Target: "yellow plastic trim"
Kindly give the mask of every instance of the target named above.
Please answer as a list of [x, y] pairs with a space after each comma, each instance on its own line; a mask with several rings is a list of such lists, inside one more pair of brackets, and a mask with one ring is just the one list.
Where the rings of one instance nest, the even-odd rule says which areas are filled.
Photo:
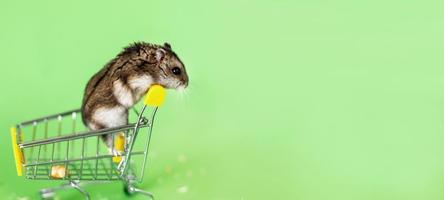
[[13, 128], [10, 128], [10, 132], [12, 140], [12, 145], [15, 161], [17, 173], [18, 176], [22, 176], [23, 167], [22, 166], [23, 159], [23, 155], [21, 150], [18, 145], [17, 140], [17, 131], [15, 127], [11, 127]]
[[166, 94], [166, 92], [164, 88], [160, 85], [152, 85], [148, 91], [145, 98], [144, 103], [145, 105], [157, 107], [162, 105], [164, 101]]
[[[114, 142], [114, 150], [120, 153], [122, 153], [124, 151], [125, 139], [123, 132], [120, 132], [122, 133], [116, 134]], [[113, 162], [116, 163], [120, 163], [121, 159], [122, 161], [122, 156], [113, 156], [112, 159]]]

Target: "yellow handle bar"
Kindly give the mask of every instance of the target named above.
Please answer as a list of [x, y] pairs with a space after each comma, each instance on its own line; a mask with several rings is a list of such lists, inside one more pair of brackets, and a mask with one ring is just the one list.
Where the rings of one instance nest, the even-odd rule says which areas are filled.
[[18, 176], [22, 176], [22, 169], [23, 155], [21, 150], [18, 145], [17, 140], [17, 131], [15, 127], [12, 127], [10, 130], [11, 137], [12, 141], [12, 145], [15, 161], [17, 173]]
[[166, 94], [166, 92], [164, 88], [160, 85], [152, 85], [148, 91], [145, 98], [144, 103], [145, 105], [157, 107], [161, 106], [163, 104]]

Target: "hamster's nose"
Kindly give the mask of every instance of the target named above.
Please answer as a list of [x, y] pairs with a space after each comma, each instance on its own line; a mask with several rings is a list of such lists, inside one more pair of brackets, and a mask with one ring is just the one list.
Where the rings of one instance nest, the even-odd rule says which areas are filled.
[[185, 76], [182, 81], [186, 88], [188, 86], [189, 82], [189, 80], [188, 76]]
[[188, 79], [186, 78], [182, 78], [180, 81], [182, 86], [183, 85], [185, 87], [189, 86], [188, 85]]

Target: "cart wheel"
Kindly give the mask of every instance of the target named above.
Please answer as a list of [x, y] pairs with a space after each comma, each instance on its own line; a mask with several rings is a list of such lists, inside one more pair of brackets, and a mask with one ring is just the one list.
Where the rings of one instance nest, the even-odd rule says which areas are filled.
[[130, 190], [128, 185], [124, 185], [123, 189], [125, 194], [125, 195], [130, 196], [133, 194]]
[[154, 200], [154, 196], [149, 192], [133, 187], [135, 186], [129, 185], [124, 185], [124, 192], [127, 196], [131, 196], [136, 193], [139, 194], [144, 195], [148, 197], [149, 197], [150, 200]]

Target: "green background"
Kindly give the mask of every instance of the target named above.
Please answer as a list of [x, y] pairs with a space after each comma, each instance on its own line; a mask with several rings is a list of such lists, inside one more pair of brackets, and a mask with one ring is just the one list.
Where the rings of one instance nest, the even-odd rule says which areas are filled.
[[[84, 87], [88, 79], [125, 46], [135, 41], [145, 41], [155, 43], [170, 42], [187, 67], [190, 78], [190, 85], [185, 95], [170, 91], [166, 104], [160, 111], [153, 137], [151, 162], [145, 180], [140, 186], [151, 191], [160, 199], [249, 200], [264, 199], [339, 200], [424, 200], [444, 199], [444, 81], [443, 77], [444, 15], [441, 1], [296, 1], [284, 0], [252, 1], [248, 0], [126, 1], [26, 1], [0, 0], [0, 66], [1, 72], [0, 126], [1, 130], [0, 195], [2, 199], [35, 199], [39, 188], [58, 184], [53, 182], [31, 181], [16, 176], [8, 131], [10, 126], [22, 121], [79, 107]], [[85, 187], [95, 199], [122, 199], [121, 185], [117, 183]], [[59, 192], [59, 199], [80, 199], [80, 195], [74, 191]], [[132, 199], [143, 199], [137, 195]]]

